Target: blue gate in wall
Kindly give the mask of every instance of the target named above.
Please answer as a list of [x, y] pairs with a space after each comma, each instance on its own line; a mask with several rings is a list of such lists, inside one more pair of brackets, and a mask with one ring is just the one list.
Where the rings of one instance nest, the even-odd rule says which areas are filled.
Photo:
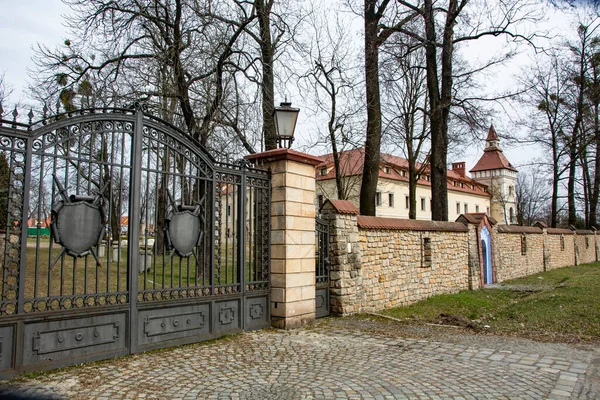
[[483, 278], [484, 284], [488, 284], [493, 283], [493, 269], [491, 253], [491, 236], [489, 230], [485, 226], [480, 230], [481, 246], [481, 253], [483, 265]]

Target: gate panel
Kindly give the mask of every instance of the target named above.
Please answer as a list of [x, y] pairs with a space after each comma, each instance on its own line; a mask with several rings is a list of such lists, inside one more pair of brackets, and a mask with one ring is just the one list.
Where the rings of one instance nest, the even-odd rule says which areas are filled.
[[316, 293], [315, 306], [316, 318], [328, 316], [330, 314], [329, 301], [330, 298], [329, 293], [329, 227], [327, 221], [321, 219], [317, 217], [316, 220], [316, 258], [315, 262], [316, 270]]
[[[29, 185], [26, 189], [30, 199], [25, 224], [32, 227], [34, 235], [28, 237], [25, 231], [22, 236], [26, 243], [22, 256], [23, 300], [23, 313], [32, 313], [124, 304], [128, 302], [127, 240], [121, 232], [122, 220], [129, 208], [131, 169], [131, 149], [133, 129], [133, 115], [110, 116], [112, 118], [92, 119], [88, 117], [61, 120], [44, 127], [32, 136], [30, 161], [27, 170], [30, 175]], [[83, 252], [74, 249], [79, 246], [91, 250]], [[65, 246], [76, 252], [70, 255]], [[49, 229], [53, 237], [43, 234]], [[85, 204], [87, 211], [80, 213]]]
[[266, 171], [252, 169], [244, 163], [218, 164], [197, 142], [167, 123], [139, 111], [120, 110], [83, 110], [27, 125], [0, 120], [0, 228], [5, 227], [0, 240], [0, 379], [24, 370], [50, 368], [213, 338], [245, 329], [259, 329], [270, 325], [270, 269], [269, 265], [270, 213], [270, 174]]

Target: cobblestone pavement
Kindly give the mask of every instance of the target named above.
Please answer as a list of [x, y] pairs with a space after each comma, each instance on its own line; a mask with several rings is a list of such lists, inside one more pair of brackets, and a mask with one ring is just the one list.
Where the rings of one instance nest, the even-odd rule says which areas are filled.
[[0, 382], [0, 394], [39, 395], [53, 398], [96, 399], [298, 399], [392, 399], [398, 398], [421, 399], [537, 399], [598, 398], [586, 381], [594, 363], [593, 353], [577, 350], [559, 355], [554, 351], [544, 354], [544, 345], [535, 344], [536, 354], [521, 351], [523, 346], [487, 348], [477, 344], [394, 337], [321, 325], [297, 331], [266, 330], [241, 334], [220, 340], [133, 356], [54, 371], [32, 378], [22, 378], [7, 382]]

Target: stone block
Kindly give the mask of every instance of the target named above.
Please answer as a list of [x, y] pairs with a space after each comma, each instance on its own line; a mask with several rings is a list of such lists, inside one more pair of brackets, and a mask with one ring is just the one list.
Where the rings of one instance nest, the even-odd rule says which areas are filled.
[[271, 325], [276, 328], [289, 330], [290, 329], [294, 329], [301, 328], [315, 321], [315, 313], [297, 316], [291, 317], [283, 317], [273, 316]]

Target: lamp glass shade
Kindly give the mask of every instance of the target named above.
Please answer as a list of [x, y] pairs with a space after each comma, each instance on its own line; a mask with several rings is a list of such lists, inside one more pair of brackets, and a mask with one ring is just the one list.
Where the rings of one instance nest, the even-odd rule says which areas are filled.
[[275, 108], [275, 122], [277, 129], [277, 133], [279, 138], [286, 139], [293, 138], [294, 133], [297, 120], [300, 109], [291, 107], [291, 103], [281, 103], [281, 106]]

